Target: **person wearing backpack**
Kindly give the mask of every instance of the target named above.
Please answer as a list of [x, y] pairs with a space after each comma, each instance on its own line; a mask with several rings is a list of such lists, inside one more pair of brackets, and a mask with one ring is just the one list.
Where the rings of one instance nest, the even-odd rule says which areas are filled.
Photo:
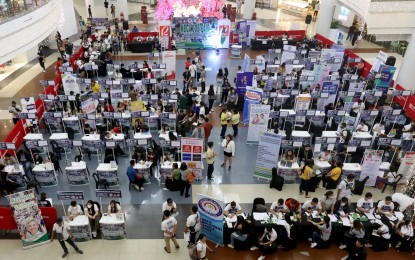
[[205, 235], [204, 234], [200, 234], [197, 241], [196, 245], [193, 245], [189, 250], [189, 255], [192, 260], [206, 260], [209, 258], [206, 258], [206, 252], [207, 248], [211, 253], [214, 253], [214, 249], [213, 251], [206, 243], [207, 239]]
[[185, 230], [184, 231], [186, 234], [190, 232], [189, 241], [189, 246], [196, 243], [196, 236], [198, 232], [199, 232], [201, 228], [200, 221], [200, 217], [198, 213], [198, 207], [196, 206], [192, 206], [191, 213], [191, 215], [187, 218]]

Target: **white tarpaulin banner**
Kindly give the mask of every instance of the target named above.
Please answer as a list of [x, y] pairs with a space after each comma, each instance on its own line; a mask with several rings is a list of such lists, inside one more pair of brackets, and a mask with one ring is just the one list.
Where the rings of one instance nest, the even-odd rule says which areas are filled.
[[270, 180], [272, 179], [272, 168], [276, 167], [276, 165], [279, 160], [279, 153], [281, 144], [282, 136], [274, 133], [262, 132], [260, 136], [256, 163], [254, 171], [254, 177], [262, 178]]
[[71, 95], [70, 93], [72, 90], [74, 95], [75, 94], [80, 93], [80, 88], [78, 82], [77, 84], [77, 79], [76, 75], [72, 74], [62, 74], [62, 84], [64, 89], [65, 95]]
[[374, 150], [366, 149], [364, 155], [364, 161], [362, 165], [362, 169], [361, 171], [360, 178], [355, 179], [362, 180], [368, 176], [369, 178], [364, 185], [369, 186], [374, 186], [377, 178], [379, 176], [379, 172], [380, 166], [382, 162], [383, 152], [383, 150]]
[[166, 77], [169, 79], [175, 79], [176, 77], [176, 52], [174, 51], [166, 51], [162, 52], [162, 61], [165, 65], [166, 63], [166, 68], [165, 73], [166, 71]]
[[230, 31], [231, 25], [230, 20], [226, 19], [222, 19], [218, 21], [218, 39], [221, 39], [218, 41], [217, 48], [224, 48], [228, 49], [229, 47]]
[[171, 21], [167, 20], [160, 20], [162, 21], [158, 21], [159, 39], [160, 44], [163, 49], [169, 49], [169, 46], [171, 34]]
[[249, 111], [250, 111], [249, 124], [247, 139], [247, 144], [257, 144], [259, 143], [260, 135], [261, 132], [266, 132], [267, 130], [268, 123], [270, 110], [270, 106], [266, 105], [252, 104]]

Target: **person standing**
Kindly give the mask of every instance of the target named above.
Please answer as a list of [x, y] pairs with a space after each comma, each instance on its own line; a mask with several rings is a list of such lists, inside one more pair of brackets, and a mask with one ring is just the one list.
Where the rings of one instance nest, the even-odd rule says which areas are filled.
[[191, 79], [190, 78], [191, 82], [191, 83], [193, 87], [197, 87], [197, 68], [196, 63], [193, 59], [192, 63], [189, 68], [190, 75]]
[[194, 173], [189, 172], [187, 164], [184, 162], [182, 162], [180, 166], [181, 185], [180, 186], [180, 194], [182, 197], [185, 193], [185, 198], [186, 198], [190, 197], [189, 192], [189, 190], [191, 186], [191, 184], [188, 179], [189, 175]]
[[88, 13], [90, 20], [92, 18], [92, 14], [91, 5], [88, 5]]
[[204, 94], [205, 93], [206, 83], [206, 72], [204, 64], [201, 68], [200, 74], [201, 90], [201, 94]]
[[222, 93], [221, 100], [219, 106], [222, 106], [222, 103], [226, 102], [228, 99], [228, 95], [231, 87], [230, 83], [229, 83], [227, 78], [224, 78], [222, 86]]
[[81, 31], [83, 30], [85, 26], [85, 22], [83, 18], [81, 17], [83, 16], [79, 16], [79, 23]]
[[225, 138], [226, 130], [227, 130], [228, 120], [227, 112], [225, 108], [223, 108], [221, 113], [220, 116], [222, 129], [221, 130], [220, 136], [223, 140]]
[[206, 256], [206, 250], [209, 249], [210, 253], [214, 253], [214, 251], [210, 248], [209, 247], [206, 243], [207, 238], [206, 237], [204, 234], [200, 234], [197, 241], [197, 247], [196, 245], [198, 259], [207, 259]]
[[204, 120], [203, 129], [204, 127], [205, 135], [205, 144], [204, 144], [206, 148], [206, 145], [209, 139], [211, 132], [213, 128], [213, 126], [208, 117], [205, 117]]
[[205, 137], [205, 132], [202, 124], [200, 123], [198, 123], [196, 128], [193, 131], [191, 137], [194, 138], [203, 139], [204, 141]]
[[243, 4], [242, 0], [237, 0], [236, 5], [237, 3], [237, 13], [241, 14], [239, 13], [241, 13], [242, 2]]
[[39, 64], [43, 70], [44, 73], [46, 69], [45, 68], [44, 58], [43, 54], [40, 54], [38, 57]]
[[214, 166], [214, 162], [217, 155], [218, 154], [214, 151], [213, 146], [214, 143], [210, 141], [207, 145], [208, 146], [206, 154], [207, 164], [208, 164], [207, 173], [207, 179], [209, 180], [213, 180], [213, 176]]
[[234, 138], [237, 137], [238, 133], [238, 126], [240, 121], [240, 117], [239, 112], [235, 109], [234, 108], [232, 115], [231, 120], [233, 131], [234, 131], [233, 136]]
[[171, 216], [171, 214], [169, 210], [165, 210], [163, 213], [163, 220], [161, 224], [161, 231], [162, 229], [164, 235], [165, 245], [164, 249], [167, 253], [171, 253], [170, 246], [170, 240], [172, 240], [177, 250], [178, 249], [180, 248], [178, 243], [176, 239], [177, 224], [177, 220], [175, 218]]
[[20, 106], [16, 104], [16, 101], [12, 101], [11, 104], [8, 109], [10, 111], [8, 112], [12, 114], [13, 123], [16, 125], [17, 124], [19, 120], [18, 116], [19, 112], [23, 111], [22, 110]]
[[213, 108], [213, 104], [216, 98], [214, 89], [214, 85], [211, 84], [208, 91], [208, 97], [209, 107], [208, 107], [209, 109], [209, 113], [214, 112]]
[[109, 4], [107, 0], [105, 0], [104, 3], [105, 10], [107, 17], [108, 15], [108, 8]]
[[316, 21], [318, 13], [320, 9], [320, 3], [318, 0], [316, 4], [315, 3], [314, 11], [313, 20]]
[[355, 24], [353, 24], [349, 27], [347, 36], [346, 40], [348, 40], [352, 41], [353, 35], [356, 29], [356, 28]]
[[111, 14], [113, 19], [115, 19], [115, 7], [112, 3], [111, 8]]
[[312, 168], [314, 164], [314, 162], [312, 159], [306, 161], [304, 166], [300, 169], [298, 170], [298, 174], [301, 180], [301, 182], [299, 188], [299, 195], [303, 195], [303, 189], [305, 192], [305, 198], [310, 198], [309, 194], [308, 194], [310, 186], [310, 183], [313, 171]]
[[65, 241], [73, 247], [78, 254], [83, 254], [83, 251], [78, 248], [78, 247], [73, 240], [74, 238], [69, 225], [65, 224], [65, 223], [62, 218], [63, 217], [58, 217], [55, 224], [53, 226], [52, 232], [50, 240], [52, 243], [55, 237], [56, 237], [64, 251], [62, 258], [64, 258], [69, 254], [68, 249], [66, 246]]
[[189, 71], [189, 69], [190, 68], [186, 67], [184, 72], [183, 73], [183, 93], [187, 90], [189, 85], [190, 85], [190, 81], [191, 75]]
[[195, 244], [196, 242], [196, 236], [198, 232], [199, 232], [201, 228], [200, 221], [200, 217], [198, 213], [198, 207], [196, 206], [192, 206], [191, 213], [191, 215], [187, 218], [186, 225], [184, 232], [187, 233], [191, 232], [190, 233], [189, 240], [189, 246]]
[[234, 158], [235, 154], [235, 143], [234, 143], [232, 135], [228, 134], [222, 143], [222, 146], [224, 150], [224, 163], [220, 166], [222, 167], [226, 167], [227, 160], [228, 162], [229, 160], [229, 165], [228, 169], [230, 172], [232, 164], [232, 159]]
[[354, 47], [355, 44], [361, 34], [361, 32], [358, 28], [355, 32], [354, 30], [352, 41], [352, 46]]

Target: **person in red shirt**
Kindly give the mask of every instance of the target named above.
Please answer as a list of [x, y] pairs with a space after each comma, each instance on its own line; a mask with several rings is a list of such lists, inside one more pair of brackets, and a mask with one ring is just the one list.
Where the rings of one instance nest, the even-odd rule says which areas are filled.
[[147, 61], [144, 61], [143, 64], [143, 68], [149, 68], [149, 63], [148, 65]]
[[189, 57], [187, 57], [187, 59], [185, 63], [185, 66], [188, 70], [190, 68], [191, 64], [191, 58]]
[[145, 78], [149, 78], [153, 79], [154, 77], [154, 73], [152, 73], [151, 68], [148, 68], [148, 69], [145, 75]]
[[113, 107], [110, 103], [106, 103], [104, 107], [104, 111], [107, 112], [114, 112], [114, 108]]
[[210, 118], [206, 117], [204, 119], [203, 129], [204, 127], [205, 137], [205, 147], [207, 150], [207, 144], [209, 137], [211, 133], [212, 128], [213, 130], [213, 125], [210, 121], [209, 123], [209, 119]]
[[58, 75], [61, 74], [60, 69], [60, 68], [62, 65], [61, 60], [62, 62], [62, 58], [60, 57], [58, 57], [56, 62], [55, 65], [56, 74]]
[[288, 199], [285, 203], [285, 204], [288, 208], [290, 212], [299, 213], [301, 203], [294, 199]]

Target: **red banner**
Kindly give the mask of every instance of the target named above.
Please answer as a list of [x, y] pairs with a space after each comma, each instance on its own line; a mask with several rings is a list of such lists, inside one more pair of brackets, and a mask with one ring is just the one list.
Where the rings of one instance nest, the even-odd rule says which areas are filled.
[[0, 207], [0, 230], [15, 230], [17, 229], [17, 225], [15, 221], [10, 208], [6, 207]]
[[[393, 101], [396, 103], [400, 104], [405, 110], [406, 115], [412, 119], [413, 120], [415, 120], [415, 96], [413, 95], [411, 95], [406, 97], [402, 96], [395, 96]], [[405, 88], [404, 88], [398, 84], [396, 84], [396, 90], [405, 90]]]

